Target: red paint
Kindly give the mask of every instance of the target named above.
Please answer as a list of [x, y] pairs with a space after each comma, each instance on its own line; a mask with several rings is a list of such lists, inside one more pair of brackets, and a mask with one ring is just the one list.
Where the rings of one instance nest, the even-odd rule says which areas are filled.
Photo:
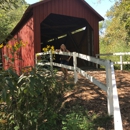
[[50, 0], [50, 1], [45, 3], [43, 2], [42, 1], [40, 5], [34, 6], [33, 15], [34, 13], [34, 26], [35, 32], [34, 30], [35, 42], [39, 45], [36, 48], [35, 52], [40, 52], [41, 48], [40, 47], [40, 23], [51, 13], [66, 15], [75, 17], [84, 18], [85, 18], [93, 29], [94, 31], [94, 47], [95, 45], [94, 52], [93, 56], [94, 55], [98, 53], [99, 53], [99, 37], [98, 22], [104, 19], [90, 7], [87, 3], [82, 0]]
[[[15, 68], [18, 73], [19, 73], [22, 68], [26, 66], [33, 66], [34, 64], [34, 35], [33, 31], [34, 33], [33, 24], [33, 18], [31, 18], [21, 29], [20, 31], [15, 34], [14, 38], [11, 39], [8, 43], [8, 45], [9, 45], [13, 46], [16, 42], [17, 41], [13, 39], [15, 38], [18, 39], [22, 40], [23, 43], [27, 43], [25, 47], [21, 47], [18, 51], [19, 55], [15, 55], [15, 59], [23, 59], [21, 60], [15, 60], [14, 65]], [[10, 60], [12, 58], [12, 54], [11, 53], [10, 48], [9, 48], [6, 46], [4, 46], [3, 50], [3, 54], [8, 56], [9, 58], [10, 56]], [[4, 57], [3, 60], [4, 68], [7, 69], [10, 65]]]
[[[30, 6], [29, 7], [25, 12], [21, 20], [18, 24], [14, 29], [11, 34], [15, 37], [20, 38], [23, 42], [27, 42], [28, 44], [27, 43], [26, 47], [22, 47], [20, 51], [20, 56], [22, 57], [23, 61], [16, 61], [15, 64], [16, 69], [19, 73], [20, 69], [21, 69], [26, 66], [34, 66], [34, 62], [35, 54], [36, 53], [41, 51], [41, 47], [40, 42], [41, 44], [41, 40], [40, 35], [41, 37], [40, 30], [40, 23], [51, 13], [59, 14], [64, 15], [82, 18], [85, 18], [86, 20], [90, 25], [94, 31], [94, 50], [93, 55], [99, 53], [99, 35], [98, 22], [104, 19], [83, 0], [45, 0], [40, 2], [39, 2]], [[9, 51], [5, 46], [3, 49], [3, 54], [5, 54], [9, 53]], [[11, 40], [9, 42], [10, 45], [13, 45], [15, 41]], [[7, 68], [5, 64], [6, 64], [6, 61], [4, 59], [4, 67]]]

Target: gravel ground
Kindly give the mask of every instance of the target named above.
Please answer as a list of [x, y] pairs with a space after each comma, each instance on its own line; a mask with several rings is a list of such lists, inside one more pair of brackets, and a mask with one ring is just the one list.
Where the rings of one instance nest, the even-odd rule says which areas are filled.
[[[102, 113], [107, 113], [107, 103], [106, 92], [103, 91], [98, 87], [92, 83], [82, 76], [80, 75], [78, 75], [78, 81], [75, 85], [75, 89], [72, 90], [72, 91], [65, 93], [65, 95], [66, 101], [64, 102], [76, 101], [78, 103], [85, 106], [89, 111], [90, 112], [94, 112], [99, 114]], [[117, 88], [119, 99], [121, 113], [123, 125], [123, 130], [130, 130], [130, 111], [129, 113], [130, 107], [130, 72], [128, 71], [115, 71], [115, 75], [116, 79]], [[100, 70], [98, 71], [92, 70], [90, 71], [91, 70], [87, 71], [86, 72], [100, 81], [104, 83], [106, 83], [106, 76], [105, 71]], [[67, 81], [65, 81], [69, 83], [73, 82], [73, 72], [71, 71], [69, 71], [69, 77]], [[62, 71], [58, 71], [57, 75], [59, 80], [63, 81]], [[111, 124], [111, 127], [107, 129], [101, 129], [104, 130], [112, 130], [113, 124]]]

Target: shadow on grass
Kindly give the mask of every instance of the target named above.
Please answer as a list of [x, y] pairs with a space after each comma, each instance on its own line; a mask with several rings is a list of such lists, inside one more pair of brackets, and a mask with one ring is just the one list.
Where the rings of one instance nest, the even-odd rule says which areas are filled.
[[113, 124], [112, 126], [113, 119], [112, 117], [107, 115], [108, 114], [101, 114], [95, 113], [91, 111], [89, 111], [82, 106], [79, 106], [75, 101], [75, 104], [74, 104], [70, 102], [68, 102], [61, 111], [61, 114], [63, 118], [62, 119], [62, 129], [65, 130], [112, 130], [113, 128]]
[[[63, 85], [64, 83], [66, 84], [62, 86], [67, 87], [62, 100], [62, 104], [60, 112], [61, 118], [62, 116], [60, 123], [61, 121], [61, 129], [64, 130], [113, 130], [114, 128], [113, 122], [113, 118], [112, 116], [108, 116], [107, 112], [107, 108], [106, 103], [107, 105], [107, 99], [104, 94], [100, 91], [100, 89], [94, 87], [93, 89], [92, 87], [94, 86], [90, 84], [89, 84], [88, 88], [84, 87], [80, 87], [74, 86], [76, 85], [71, 82], [65, 81], [62, 81]], [[94, 92], [95, 90], [98, 95], [96, 95], [93, 99], [93, 93], [88, 101], [87, 97], [89, 95], [86, 93], [89, 89], [90, 92], [91, 88]], [[80, 81], [82, 81], [81, 79]], [[98, 103], [98, 107], [97, 105]]]

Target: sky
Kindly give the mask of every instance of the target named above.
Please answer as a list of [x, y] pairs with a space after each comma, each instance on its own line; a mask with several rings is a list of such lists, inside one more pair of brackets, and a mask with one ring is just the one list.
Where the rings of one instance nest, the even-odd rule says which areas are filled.
[[[101, 0], [101, 2], [98, 2], [98, 0], [86, 0], [86, 2], [98, 12], [101, 16], [105, 18], [105, 15], [108, 10], [109, 10], [112, 5], [114, 5], [115, 1], [116, 0]], [[40, 0], [25, 0], [28, 4], [32, 4], [37, 2]]]

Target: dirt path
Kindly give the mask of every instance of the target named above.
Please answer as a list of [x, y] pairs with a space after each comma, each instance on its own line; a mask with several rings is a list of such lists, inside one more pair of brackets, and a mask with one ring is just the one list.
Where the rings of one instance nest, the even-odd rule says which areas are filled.
[[[75, 86], [75, 89], [65, 94], [66, 100], [66, 102], [75, 101], [79, 104], [84, 105], [90, 112], [92, 111], [96, 113], [107, 113], [107, 102], [106, 93], [100, 89], [100, 88], [93, 84], [89, 81], [80, 75], [78, 75], [79, 80]], [[130, 111], [129, 113], [130, 107], [130, 72], [126, 71], [115, 71], [117, 87], [118, 91], [120, 107], [123, 124], [123, 129], [126, 130], [130, 130]], [[93, 76], [100, 81], [101, 81], [106, 84], [106, 80], [105, 71], [98, 71], [92, 70], [90, 71], [86, 71], [92, 76]], [[73, 82], [73, 72], [69, 72], [69, 78], [67, 82]], [[62, 80], [61, 72], [58, 72], [59, 79]]]

